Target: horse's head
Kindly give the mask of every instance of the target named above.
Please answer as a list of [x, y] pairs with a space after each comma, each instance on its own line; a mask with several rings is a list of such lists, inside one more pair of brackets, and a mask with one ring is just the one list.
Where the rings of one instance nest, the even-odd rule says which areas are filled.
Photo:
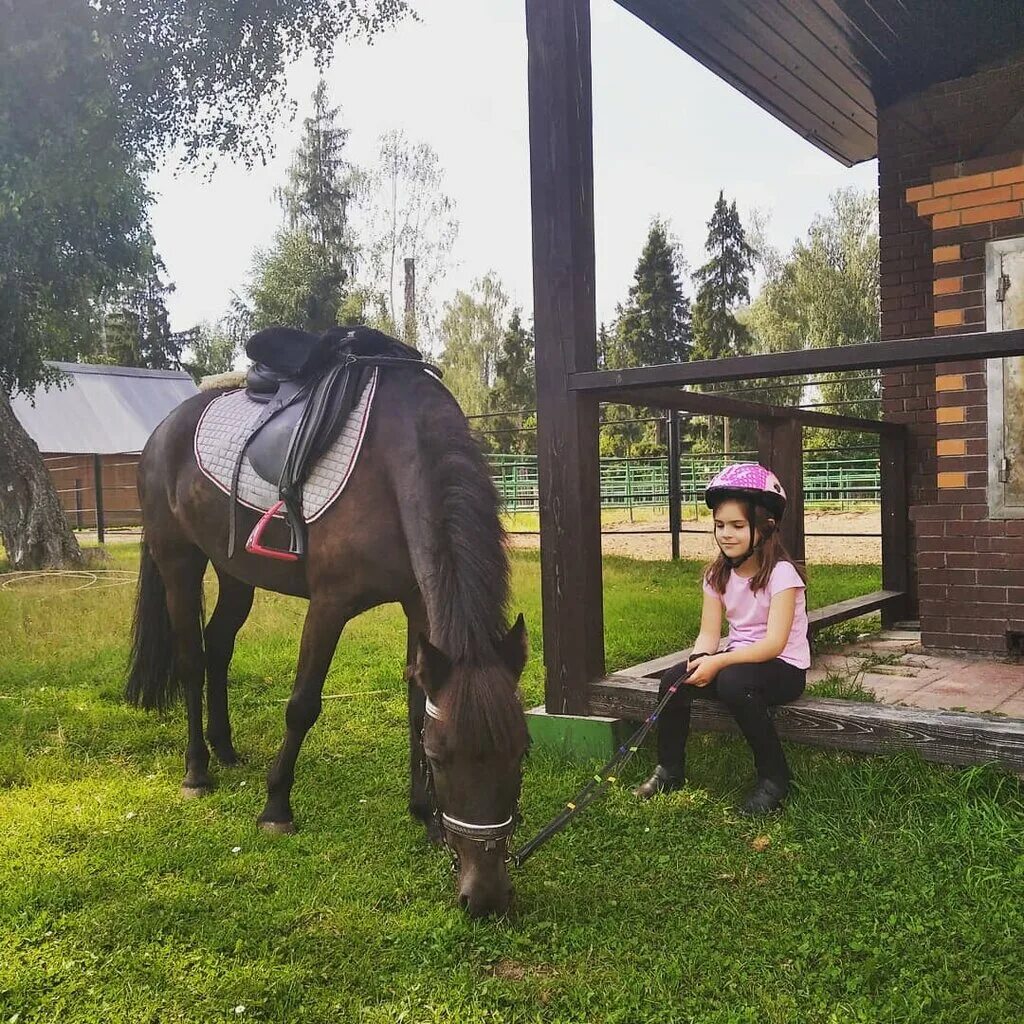
[[518, 814], [522, 760], [528, 745], [528, 735], [517, 684], [527, 657], [527, 635], [521, 615], [498, 645], [493, 657], [480, 663], [454, 661], [421, 636], [412, 675], [428, 697], [423, 732], [424, 750], [433, 784], [439, 826], [457, 865], [459, 903], [473, 917], [506, 911], [513, 891], [505, 862]]

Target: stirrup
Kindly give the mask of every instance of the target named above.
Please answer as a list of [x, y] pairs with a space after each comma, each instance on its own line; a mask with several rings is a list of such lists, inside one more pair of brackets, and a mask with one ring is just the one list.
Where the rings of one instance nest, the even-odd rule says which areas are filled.
[[251, 554], [284, 561], [298, 561], [300, 557], [297, 553], [262, 545], [262, 536], [270, 522], [285, 504], [284, 498], [269, 508], [263, 515], [251, 532], [245, 544], [245, 550]]

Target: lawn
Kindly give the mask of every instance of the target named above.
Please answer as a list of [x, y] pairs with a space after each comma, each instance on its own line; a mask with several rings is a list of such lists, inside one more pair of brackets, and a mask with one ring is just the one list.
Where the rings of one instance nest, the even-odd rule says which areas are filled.
[[[280, 738], [303, 609], [303, 602], [261, 593], [235, 653], [231, 702], [242, 767], [216, 770], [218, 790], [206, 801], [179, 801], [185, 721], [180, 709], [162, 719], [129, 709], [119, 701], [133, 592], [130, 586], [67, 592], [49, 582], [0, 592], [0, 1022], [355, 1021], [376, 1022], [822, 1022], [987, 1022], [1020, 1020], [1024, 996], [1020, 947], [1024, 926], [1024, 806], [1019, 782], [988, 769], [948, 770], [907, 757], [870, 758], [790, 749], [801, 788], [784, 817], [754, 825], [733, 814], [750, 772], [745, 747], [734, 739], [701, 736], [693, 743], [692, 788], [644, 806], [619, 789], [555, 839], [518, 874], [516, 911], [503, 921], [471, 922], [456, 908], [445, 855], [429, 849], [405, 813], [406, 732], [401, 668], [405, 634], [396, 608], [375, 609], [348, 627], [326, 685], [324, 712], [302, 751], [294, 794], [299, 834], [275, 838], [256, 831], [264, 774]], [[605, 560], [608, 664], [613, 669], [686, 645], [698, 624], [698, 565]], [[589, 768], [535, 751], [526, 765], [522, 838], [532, 833], [579, 787]], [[527, 703], [541, 701], [539, 565], [534, 553], [514, 557], [515, 607], [525, 612], [535, 648], [522, 685]], [[878, 587], [878, 567], [835, 566], [812, 571], [811, 603], [820, 605]], [[128, 545], [114, 550], [111, 567], [132, 569], [138, 553]], [[651, 762], [647, 753], [631, 773], [638, 779]]]

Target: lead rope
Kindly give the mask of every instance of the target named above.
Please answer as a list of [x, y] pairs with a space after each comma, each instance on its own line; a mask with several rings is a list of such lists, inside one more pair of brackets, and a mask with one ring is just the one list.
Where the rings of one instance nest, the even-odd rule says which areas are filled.
[[626, 765], [635, 754], [665, 707], [694, 670], [695, 666], [670, 686], [653, 711], [631, 737], [622, 745], [611, 759], [591, 779], [575, 798], [547, 825], [509, 857], [509, 863], [518, 868], [540, 847], [560, 831], [576, 816], [606, 792], [609, 787], [617, 781], [617, 774], [612, 774]]

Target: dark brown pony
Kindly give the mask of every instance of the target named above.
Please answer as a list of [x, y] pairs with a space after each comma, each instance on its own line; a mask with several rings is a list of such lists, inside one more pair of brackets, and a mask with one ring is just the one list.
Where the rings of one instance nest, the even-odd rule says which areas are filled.
[[[507, 630], [509, 569], [497, 495], [484, 460], [454, 399], [437, 380], [415, 365], [382, 368], [362, 454], [343, 494], [309, 529], [307, 558], [286, 563], [247, 553], [242, 546], [228, 559], [229, 499], [200, 472], [192, 447], [199, 416], [220, 391], [201, 393], [174, 410], [149, 438], [138, 468], [144, 536], [127, 699], [144, 708], [165, 708], [183, 694], [189, 722], [182, 794], [196, 797], [212, 789], [207, 741], [223, 765], [237, 763], [228, 716], [227, 675], [237, 633], [250, 612], [255, 587], [308, 598], [295, 681], [286, 711], [284, 740], [268, 775], [268, 797], [258, 823], [269, 831], [290, 832], [294, 827], [290, 796], [300, 744], [320, 713], [323, 683], [345, 622], [367, 609], [388, 602], [400, 602], [407, 616], [407, 667], [411, 783], [409, 809], [435, 843], [444, 836], [457, 858], [460, 903], [474, 916], [506, 910], [512, 891], [504, 860], [511, 830], [487, 829], [515, 819], [528, 734], [517, 685], [527, 654], [522, 616]], [[203, 623], [202, 580], [209, 562], [219, 577], [218, 601], [209, 622]], [[287, 528], [275, 522], [266, 536], [271, 545], [287, 547]], [[240, 507], [239, 532], [243, 538], [254, 524], [256, 515]], [[204, 680], [207, 703], [206, 735], [203, 731]], [[426, 697], [432, 711], [424, 730]]]

